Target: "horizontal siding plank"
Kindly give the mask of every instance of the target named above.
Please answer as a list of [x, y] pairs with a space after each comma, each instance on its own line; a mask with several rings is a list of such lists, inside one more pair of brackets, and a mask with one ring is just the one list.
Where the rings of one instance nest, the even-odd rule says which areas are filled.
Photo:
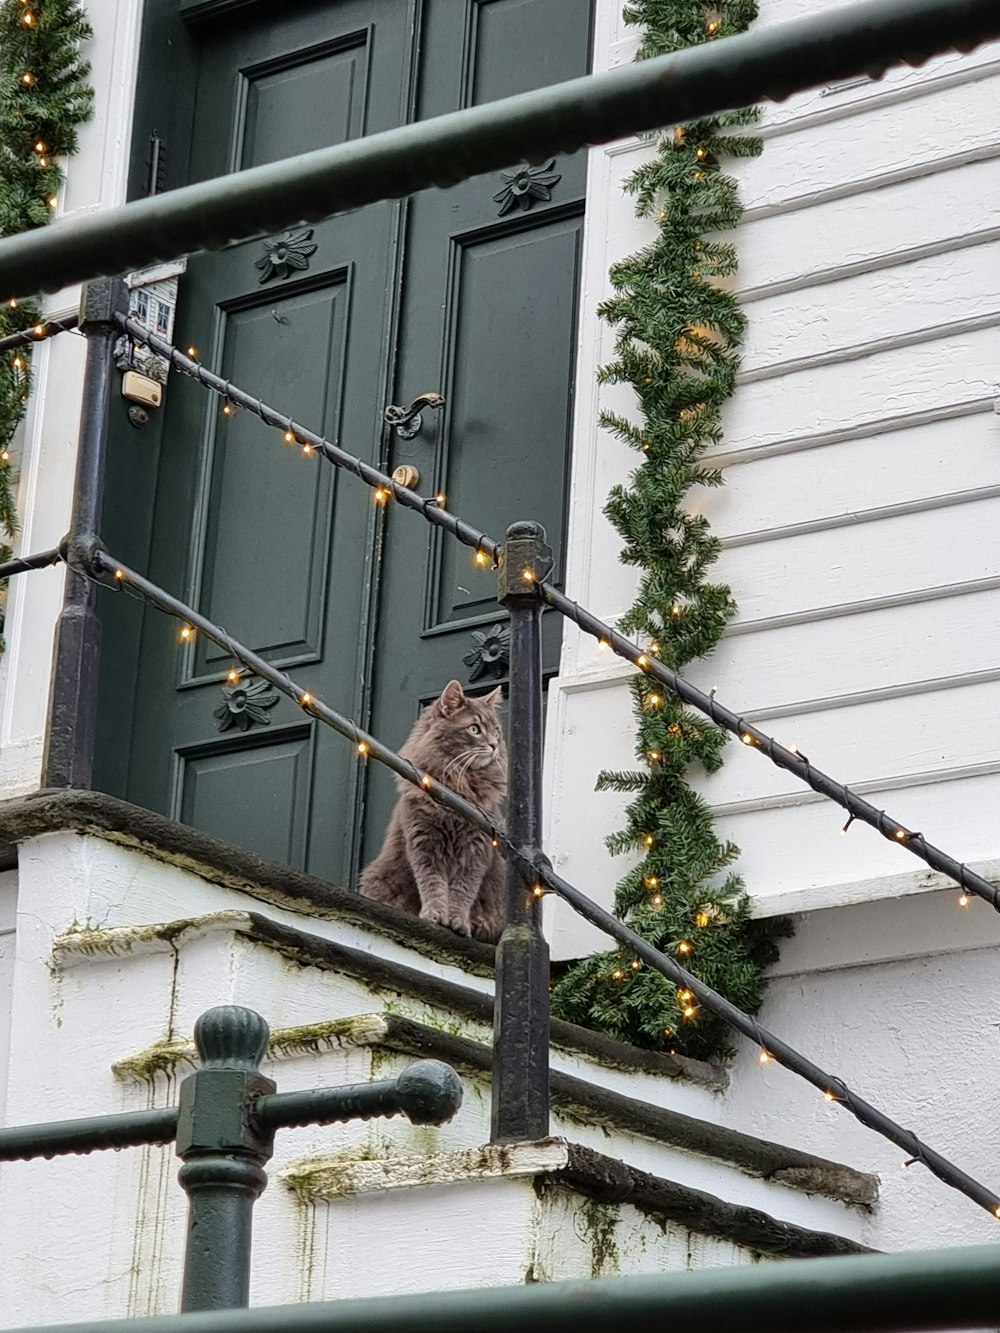
[[[739, 868], [758, 899], [815, 887], [834, 886], [883, 875], [892, 876], [921, 866], [919, 860], [866, 826], [856, 823], [843, 835], [844, 813], [830, 802], [818, 800], [792, 809], [780, 809], [720, 818], [720, 835], [734, 839], [741, 848]], [[918, 787], [869, 793], [867, 799], [902, 820], [962, 862], [971, 863], [996, 857], [997, 845], [995, 812], [1000, 804], [1000, 774]]]
[[744, 207], [753, 214], [807, 206], [814, 199], [850, 196], [900, 178], [910, 179], [933, 172], [940, 164], [998, 156], [1000, 152], [992, 109], [1000, 103], [1000, 72], [991, 77], [944, 88], [935, 95], [869, 109], [837, 122], [835, 126], [813, 125], [785, 135], [758, 158], [740, 162], [733, 171], [741, 181]]
[[719, 459], [742, 448], [783, 445], [844, 431], [865, 432], [879, 429], [882, 422], [952, 411], [958, 403], [974, 405], [996, 397], [999, 341], [995, 328], [864, 356], [854, 361], [791, 373], [742, 386], [724, 413], [725, 443], [714, 455]]
[[724, 487], [695, 489], [690, 494], [689, 511], [707, 516], [716, 535], [724, 540], [754, 534], [779, 533], [785, 525], [861, 513], [891, 505], [919, 501], [1000, 484], [1000, 423], [992, 412], [944, 421], [784, 456], [759, 458], [726, 470]]
[[1000, 240], [989, 244], [945, 254], [852, 277], [825, 285], [820, 293], [814, 290], [782, 294], [753, 303], [744, 350], [743, 374], [749, 378], [782, 373], [783, 365], [801, 363], [831, 354], [866, 355], [872, 343], [890, 344], [916, 334], [932, 340], [956, 322], [974, 320], [1000, 322]]
[[[872, 192], [819, 204], [809, 210], [743, 222], [737, 237], [740, 260], [739, 287], [752, 325], [756, 318], [755, 302], [774, 289], [785, 290], [800, 284], [836, 279], [838, 271], [862, 271], [897, 262], [897, 256], [934, 249], [948, 253], [982, 236], [991, 240], [1000, 224], [1000, 158], [963, 164], [934, 176], [932, 187], [924, 177]], [[781, 152], [778, 144], [766, 151]]]

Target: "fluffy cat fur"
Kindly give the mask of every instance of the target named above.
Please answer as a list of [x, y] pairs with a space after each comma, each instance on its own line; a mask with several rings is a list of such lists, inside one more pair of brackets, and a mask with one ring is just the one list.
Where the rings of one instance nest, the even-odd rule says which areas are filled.
[[[380, 853], [360, 875], [361, 894], [478, 939], [496, 943], [501, 932], [505, 864], [488, 837], [436, 803], [421, 790], [398, 778], [399, 794]], [[478, 805], [486, 813], [499, 821], [501, 801], [506, 789], [507, 757], [499, 716], [500, 688], [484, 698], [468, 698], [458, 681], [448, 683], [440, 697], [423, 711], [400, 752], [422, 771]]]

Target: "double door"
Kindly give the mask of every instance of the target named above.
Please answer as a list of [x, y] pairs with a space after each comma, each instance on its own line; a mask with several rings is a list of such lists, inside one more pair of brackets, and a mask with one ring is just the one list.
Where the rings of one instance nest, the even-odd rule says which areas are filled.
[[[175, 340], [238, 385], [377, 466], [409, 468], [414, 486], [497, 538], [518, 518], [541, 520], [557, 552], [562, 550], [586, 155], [575, 154], [514, 173], [491, 173], [450, 189], [364, 207], [329, 221], [192, 259], [180, 284]], [[145, 473], [134, 455], [141, 438], [113, 444], [133, 455], [109, 480], [108, 515], [157, 582], [178, 593], [314, 693], [398, 749], [422, 706], [455, 677], [472, 690], [491, 689], [506, 677], [504, 621], [492, 571], [477, 566], [472, 552], [397, 505], [379, 505], [365, 485], [175, 374], [169, 383], [154, 461]], [[187, 180], [204, 179], [574, 77], [588, 69], [590, 0], [344, 0], [276, 6], [189, 0], [181, 6], [192, 99], [186, 146]], [[234, 663], [200, 636], [179, 643], [176, 624], [147, 609], [134, 642], [134, 701], [101, 708], [106, 785], [135, 801], [254, 851], [346, 884], [378, 846], [394, 796], [389, 775], [358, 759], [351, 745], [255, 679], [226, 680]], [[423, 411], [420, 432], [399, 434], [382, 421], [386, 404], [404, 405], [426, 390], [444, 395], [444, 409]], [[546, 670], [558, 667], [559, 623], [545, 617]], [[171, 80], [161, 52], [146, 52], [148, 78]]]

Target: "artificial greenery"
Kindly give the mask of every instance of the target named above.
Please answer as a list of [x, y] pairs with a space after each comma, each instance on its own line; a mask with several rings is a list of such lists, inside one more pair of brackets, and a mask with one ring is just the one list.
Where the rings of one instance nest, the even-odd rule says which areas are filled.
[[[91, 67], [80, 58], [80, 44], [93, 34], [78, 0], [2, 0], [0, 7], [0, 237], [43, 226], [53, 214], [64, 178], [58, 161], [76, 152], [78, 127], [92, 114], [93, 91], [87, 82]], [[30, 386], [30, 348], [0, 355], [0, 561], [11, 558], [9, 542], [17, 535], [18, 523], [9, 459], [10, 445], [25, 412]], [[0, 337], [33, 326], [41, 316], [35, 302], [5, 301], [0, 306]]]
[[[759, 155], [762, 142], [745, 131], [758, 117], [753, 107], [677, 126], [656, 136], [656, 153], [632, 175], [626, 188], [636, 197], [638, 215], [658, 223], [654, 240], [610, 270], [614, 294], [599, 310], [616, 331], [616, 359], [600, 371], [601, 382], [631, 384], [638, 404], [635, 419], [604, 411], [601, 423], [642, 457], [627, 486], [614, 487], [605, 511], [623, 539], [621, 559], [641, 570], [637, 599], [619, 624], [622, 632], [635, 636], [646, 652], [677, 670], [714, 650], [735, 608], [729, 588], [708, 578], [720, 548], [705, 518], [684, 508], [691, 487], [722, 485], [722, 473], [701, 462], [706, 449], [722, 440], [720, 413], [735, 386], [746, 319], [725, 281], [737, 270], [735, 247], [717, 236], [736, 227], [742, 214], [737, 183], [721, 169], [724, 159]], [[601, 773], [597, 789], [630, 793], [625, 827], [607, 839], [611, 852], [641, 858], [618, 884], [614, 907], [618, 917], [743, 1009], [754, 1013], [761, 1004], [764, 968], [778, 957], [775, 940], [791, 932], [785, 920], [751, 920], [744, 883], [730, 868], [740, 849], [718, 837], [711, 812], [686, 779], [693, 767], [712, 773], [721, 766], [727, 735], [640, 674], [632, 683], [641, 770]], [[709, 1059], [731, 1053], [729, 1028], [623, 948], [584, 959], [565, 974], [552, 991], [553, 1013], [632, 1043]], [[627, 22], [643, 26], [641, 59], [745, 30], [757, 14], [756, 0], [734, 0], [710, 9], [695, 0], [637, 0], [624, 11]]]

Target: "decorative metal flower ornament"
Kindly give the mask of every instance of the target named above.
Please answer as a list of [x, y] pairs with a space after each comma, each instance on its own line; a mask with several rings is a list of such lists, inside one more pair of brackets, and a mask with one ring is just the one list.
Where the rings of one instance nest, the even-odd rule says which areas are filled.
[[510, 657], [510, 632], [508, 627], [498, 623], [485, 632], [473, 630], [472, 637], [476, 644], [464, 656], [463, 661], [470, 668], [469, 679], [472, 683], [485, 674], [503, 675], [509, 665]]
[[264, 242], [265, 253], [254, 265], [263, 272], [258, 280], [261, 285], [274, 277], [285, 278], [289, 277], [292, 270], [306, 270], [309, 266], [309, 257], [318, 249], [317, 244], [312, 242], [313, 228], [296, 231], [290, 231]]
[[551, 187], [560, 181], [562, 175], [552, 172], [554, 158], [545, 165], [537, 168], [527, 167], [520, 168], [515, 171], [501, 173], [507, 184], [493, 196], [494, 201], [500, 205], [498, 216], [503, 216], [515, 208], [526, 210], [531, 208], [534, 200], [549, 201], [552, 196]]
[[219, 731], [224, 732], [234, 727], [246, 732], [252, 724], [270, 725], [270, 719], [267, 711], [277, 704], [279, 697], [278, 692], [266, 681], [256, 677], [249, 677], [223, 686], [224, 700], [212, 711], [219, 724]]

